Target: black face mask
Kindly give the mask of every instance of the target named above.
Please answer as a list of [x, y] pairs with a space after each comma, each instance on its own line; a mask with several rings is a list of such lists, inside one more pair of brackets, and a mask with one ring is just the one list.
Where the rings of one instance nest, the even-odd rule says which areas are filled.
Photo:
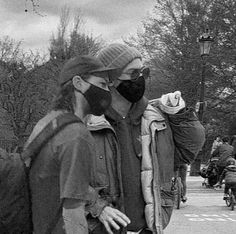
[[111, 103], [111, 95], [109, 91], [105, 90], [94, 85], [90, 83], [89, 84], [91, 85], [89, 89], [84, 93], [83, 94], [90, 106], [91, 110], [91, 114], [98, 116], [99, 116], [105, 113], [106, 109], [107, 110]]
[[134, 103], [138, 101], [143, 97], [145, 90], [145, 80], [143, 76], [141, 76], [136, 80], [134, 81], [130, 80], [126, 80], [122, 81], [117, 88], [116, 88], [119, 93], [125, 98], [132, 103]]

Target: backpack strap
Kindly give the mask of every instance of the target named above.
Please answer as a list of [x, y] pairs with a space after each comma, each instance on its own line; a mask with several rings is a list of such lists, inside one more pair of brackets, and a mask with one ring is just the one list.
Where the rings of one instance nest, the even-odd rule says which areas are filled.
[[[21, 159], [25, 162], [26, 160], [30, 159], [30, 164], [26, 173], [27, 176], [29, 174], [27, 173], [31, 167], [32, 164], [37, 157], [40, 151], [46, 144], [49, 140], [63, 129], [69, 124], [82, 122], [77, 116], [71, 113], [62, 113], [48, 123], [34, 139], [33, 139], [22, 153], [21, 155]], [[53, 221], [50, 226], [47, 233], [50, 234], [53, 230], [59, 218], [62, 211], [62, 204], [59, 209], [58, 213]]]
[[48, 123], [43, 129], [33, 140], [28, 146], [22, 153], [21, 157], [23, 161], [25, 161], [30, 158], [32, 163], [36, 158], [38, 154], [45, 144], [54, 136], [68, 125], [74, 123], [82, 122], [77, 116], [71, 113], [63, 113]]

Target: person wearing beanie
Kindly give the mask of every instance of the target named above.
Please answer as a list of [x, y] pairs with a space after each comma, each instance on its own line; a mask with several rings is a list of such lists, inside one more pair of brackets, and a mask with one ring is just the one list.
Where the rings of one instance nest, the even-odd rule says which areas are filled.
[[142, 56], [138, 50], [136, 48], [121, 44], [117, 43], [118, 44], [114, 43], [116, 44], [112, 44], [106, 48], [102, 49], [98, 55], [98, 57], [103, 64], [105, 64], [106, 67], [114, 67], [123, 69], [128, 64], [137, 58], [141, 60], [142, 60]]
[[223, 198], [224, 200], [228, 198], [229, 196], [229, 194], [228, 194], [230, 187], [236, 196], [236, 162], [234, 158], [231, 157], [227, 159], [226, 166], [223, 171], [219, 179], [219, 182], [214, 186], [216, 187], [221, 185], [223, 180], [225, 180], [224, 196]]
[[[45, 127], [48, 131], [47, 127], [52, 125], [55, 129], [59, 123], [58, 118], [64, 120], [67, 118], [77, 120], [67, 125], [46, 142], [39, 151], [36, 159], [30, 163], [30, 171], [29, 175], [32, 207], [32, 211], [33, 233], [38, 234], [56, 233], [65, 234], [88, 234], [88, 228], [85, 216], [85, 205], [92, 203], [97, 199], [97, 193], [89, 185], [90, 183], [92, 158], [95, 151], [93, 138], [84, 123], [85, 117], [89, 114], [100, 115], [104, 113], [111, 103], [111, 96], [108, 87], [108, 77], [115, 68], [106, 68], [97, 58], [89, 56], [78, 56], [67, 61], [61, 71], [58, 81], [60, 89], [53, 103], [52, 110], [36, 124], [25, 146], [25, 151], [31, 145], [35, 143]], [[96, 213], [103, 208], [102, 202], [96, 209]]]
[[[119, 75], [113, 78], [109, 87], [112, 98], [111, 107], [101, 116], [89, 116], [87, 120], [87, 126], [95, 139], [96, 155], [93, 159], [92, 174], [92, 186], [98, 191], [100, 198], [108, 203], [103, 209], [99, 216], [95, 217], [91, 215], [87, 216], [89, 229], [91, 234], [119, 233], [138, 234], [150, 233], [161, 234], [169, 222], [173, 208], [174, 194], [172, 180], [174, 173], [174, 162], [191, 164], [203, 145], [205, 138], [204, 128], [200, 123], [192, 109], [187, 108], [181, 96], [181, 92], [174, 92], [152, 101], [144, 97], [146, 80], [150, 75], [150, 69], [144, 66], [141, 53], [136, 48], [118, 43], [113, 43], [104, 48], [98, 53], [97, 58], [107, 67], [114, 67], [120, 70]], [[128, 216], [130, 222], [125, 221]], [[118, 211], [123, 212], [122, 216]]]

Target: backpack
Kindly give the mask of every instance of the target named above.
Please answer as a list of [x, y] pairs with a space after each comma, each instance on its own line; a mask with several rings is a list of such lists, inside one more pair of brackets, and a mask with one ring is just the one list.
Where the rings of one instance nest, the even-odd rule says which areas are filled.
[[[0, 234], [33, 234], [33, 228], [31, 216], [31, 206], [28, 174], [29, 174], [30, 167], [34, 162], [38, 154], [43, 147], [51, 138], [68, 125], [74, 123], [82, 121], [78, 117], [70, 113], [62, 113], [46, 125], [42, 130], [27, 147], [21, 154], [17, 153], [8, 153], [4, 150], [0, 148]], [[25, 161], [29, 159], [31, 160], [30, 166], [26, 168]]]

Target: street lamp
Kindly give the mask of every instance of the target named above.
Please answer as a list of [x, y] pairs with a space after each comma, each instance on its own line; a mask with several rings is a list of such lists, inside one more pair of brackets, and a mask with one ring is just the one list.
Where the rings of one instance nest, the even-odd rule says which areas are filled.
[[[198, 41], [200, 45], [200, 53], [202, 61], [202, 74], [201, 81], [200, 98], [199, 102], [196, 105], [196, 109], [198, 112], [198, 117], [201, 122], [203, 122], [203, 114], [205, 107], [205, 103], [204, 99], [205, 93], [205, 80], [206, 58], [209, 55], [211, 44], [213, 41], [213, 37], [210, 36], [208, 32], [208, 30], [206, 30], [206, 32], [201, 35], [198, 39]], [[200, 152], [196, 159], [194, 163], [192, 163], [190, 171], [190, 176], [197, 176], [199, 171], [200, 171], [201, 161], [201, 152]]]
[[198, 41], [200, 45], [200, 53], [202, 60], [202, 70], [201, 87], [199, 107], [199, 114], [198, 116], [200, 121], [202, 122], [203, 120], [203, 114], [205, 106], [204, 98], [205, 94], [205, 74], [206, 62], [205, 57], [209, 56], [209, 55], [211, 44], [213, 41], [213, 37], [210, 36], [207, 29], [205, 33], [202, 34], [198, 40]]

